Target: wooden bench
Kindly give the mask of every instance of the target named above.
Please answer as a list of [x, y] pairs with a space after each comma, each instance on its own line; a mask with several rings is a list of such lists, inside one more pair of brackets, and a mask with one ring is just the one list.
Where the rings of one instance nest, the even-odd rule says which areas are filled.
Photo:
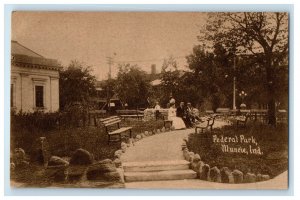
[[240, 125], [243, 125], [241, 126], [245, 127], [247, 122], [251, 115], [249, 114], [251, 113], [247, 113], [244, 115], [236, 117], [237, 127]]
[[[100, 121], [103, 125], [108, 136], [108, 144], [112, 141], [121, 141], [122, 137], [123, 132], [124, 133], [128, 134], [129, 132], [129, 137], [132, 138], [132, 127], [120, 127], [120, 125], [121, 119], [117, 116], [113, 116], [111, 117], [100, 119]], [[118, 139], [112, 140], [111, 137], [114, 136], [118, 136]]]
[[209, 131], [212, 131], [215, 120], [215, 117], [217, 116], [208, 116], [210, 117], [205, 117], [200, 123], [195, 125], [195, 133], [198, 133], [198, 129], [201, 129], [201, 133], [203, 133], [204, 130], [209, 129], [211, 130]]
[[143, 111], [135, 110], [116, 110], [117, 114], [123, 119], [125, 120], [127, 118], [134, 118], [141, 119], [145, 116], [144, 115]]
[[89, 123], [90, 125], [92, 121], [96, 127], [98, 125], [97, 123], [97, 119], [104, 117], [106, 114], [106, 110], [91, 110], [93, 111], [89, 111], [88, 116]]

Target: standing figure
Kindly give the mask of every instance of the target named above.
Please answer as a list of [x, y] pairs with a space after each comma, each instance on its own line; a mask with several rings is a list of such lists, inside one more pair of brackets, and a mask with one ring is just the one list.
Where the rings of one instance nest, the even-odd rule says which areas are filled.
[[187, 115], [187, 111], [185, 107], [184, 106], [184, 102], [181, 102], [179, 107], [177, 109], [176, 116], [182, 118], [182, 119], [184, 122], [186, 126], [186, 127], [190, 128], [188, 127], [192, 127], [192, 124], [190, 120]]

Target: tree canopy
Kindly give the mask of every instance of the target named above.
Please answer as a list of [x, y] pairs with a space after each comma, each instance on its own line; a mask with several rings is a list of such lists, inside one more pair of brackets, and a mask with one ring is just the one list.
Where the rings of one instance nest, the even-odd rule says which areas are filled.
[[77, 61], [71, 61], [71, 62], [68, 67], [60, 72], [60, 82], [59, 86], [60, 100], [60, 107], [62, 110], [67, 106], [72, 104], [73, 103], [77, 102], [82, 103], [86, 103], [88, 100], [89, 96], [90, 96], [94, 95], [96, 91], [95, 88], [95, 82], [96, 80], [94, 76], [89, 73], [91, 72], [90, 68], [85, 66], [81, 63]]

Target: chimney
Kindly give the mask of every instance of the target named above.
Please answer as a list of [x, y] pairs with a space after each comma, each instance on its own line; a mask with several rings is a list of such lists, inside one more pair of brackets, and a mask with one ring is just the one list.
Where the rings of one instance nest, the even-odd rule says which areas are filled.
[[156, 74], [156, 66], [157, 65], [153, 64], [151, 66], [151, 74]]

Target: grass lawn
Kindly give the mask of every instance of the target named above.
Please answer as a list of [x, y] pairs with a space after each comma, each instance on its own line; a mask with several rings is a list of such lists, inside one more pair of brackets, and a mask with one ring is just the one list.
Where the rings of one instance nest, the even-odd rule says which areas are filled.
[[[86, 126], [88, 127], [82, 127], [65, 129], [61, 130], [54, 130], [46, 132], [42, 132], [36, 131], [33, 133], [25, 129], [21, 130], [13, 129], [12, 127], [11, 136], [11, 148], [12, 152], [15, 148], [19, 147], [24, 149], [26, 153], [30, 154], [32, 142], [37, 138], [42, 136], [46, 137], [50, 147], [51, 154], [54, 155], [63, 157], [66, 156], [71, 156], [74, 151], [79, 148], [82, 148], [87, 150], [94, 155], [95, 160], [99, 160], [108, 158], [113, 159], [114, 157], [114, 152], [120, 148], [120, 142], [112, 142], [108, 145], [107, 142], [108, 138], [106, 133], [104, 127]], [[141, 120], [133, 119], [127, 119], [121, 122], [121, 127], [125, 126], [129, 126], [133, 127], [132, 132], [134, 136], [142, 132], [147, 131], [151, 131], [163, 127], [163, 120], [154, 121], [156, 120], [146, 122]]]
[[[32, 150], [32, 144], [35, 139], [42, 136], [46, 137], [50, 147], [51, 154], [62, 157], [70, 157], [75, 150], [79, 148], [82, 148], [87, 150], [94, 155], [95, 160], [114, 159], [114, 152], [120, 148], [120, 142], [111, 142], [108, 146], [107, 141], [108, 137], [103, 127], [98, 127], [92, 126], [73, 128], [43, 132], [37, 131], [31, 132], [25, 129], [19, 129], [13, 126], [12, 125], [11, 134], [11, 148], [12, 152], [15, 148], [19, 147], [24, 149], [28, 156]], [[30, 167], [19, 171], [15, 171], [11, 173], [11, 180], [18, 183], [26, 183], [21, 187], [46, 187], [50, 186], [67, 187], [119, 187], [123, 187], [122, 184], [117, 184], [111, 185], [107, 183], [102, 183], [90, 181], [80, 184], [82, 185], [64, 183], [60, 186], [45, 177], [45, 171], [44, 166], [30, 165]], [[145, 131], [151, 131], [163, 127], [163, 120], [153, 121], [145, 121], [134, 119], [127, 119], [121, 122], [120, 126], [129, 126], [133, 127], [132, 132], [134, 136]]]
[[[212, 133], [204, 134], [191, 134], [187, 145], [189, 150], [199, 154], [204, 162], [208, 164], [212, 167], [217, 166], [218, 168], [227, 167], [232, 170], [235, 169], [239, 169], [244, 173], [251, 172], [256, 174], [260, 173], [270, 175], [271, 178], [276, 176], [288, 169], [288, 128], [287, 124], [280, 124], [275, 128], [259, 123], [248, 123], [245, 128], [232, 126], [224, 127], [220, 129], [215, 129]], [[260, 151], [257, 150], [259, 146]]]

